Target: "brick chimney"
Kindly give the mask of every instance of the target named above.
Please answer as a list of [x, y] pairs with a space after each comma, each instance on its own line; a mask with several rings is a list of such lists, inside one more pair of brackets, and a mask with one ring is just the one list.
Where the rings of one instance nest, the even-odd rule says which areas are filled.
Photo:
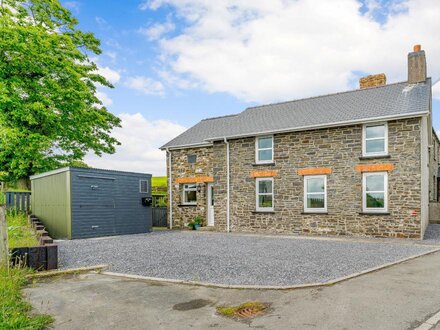
[[408, 53], [408, 83], [413, 84], [426, 81], [427, 76], [427, 70], [425, 52], [421, 49], [421, 45], [415, 45], [413, 48], [413, 52]]
[[370, 75], [366, 77], [362, 77], [359, 81], [360, 89], [362, 89], [379, 86], [386, 85], [386, 77], [384, 73], [379, 73], [381, 74]]

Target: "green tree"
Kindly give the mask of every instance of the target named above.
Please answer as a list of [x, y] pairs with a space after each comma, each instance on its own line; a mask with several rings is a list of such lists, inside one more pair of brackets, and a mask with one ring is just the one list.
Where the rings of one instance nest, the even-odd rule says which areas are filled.
[[88, 151], [92, 151], [98, 155], [115, 152], [115, 146], [120, 143], [110, 135], [112, 128], [120, 126], [120, 119], [109, 112], [96, 96], [96, 89], [98, 85], [113, 87], [105, 78], [97, 73], [97, 67], [90, 57], [101, 53], [99, 40], [91, 33], [85, 33], [76, 28], [78, 22], [67, 9], [63, 8], [58, 0], [0, 0], [0, 181], [16, 181], [34, 174], [53, 169], [82, 159]]

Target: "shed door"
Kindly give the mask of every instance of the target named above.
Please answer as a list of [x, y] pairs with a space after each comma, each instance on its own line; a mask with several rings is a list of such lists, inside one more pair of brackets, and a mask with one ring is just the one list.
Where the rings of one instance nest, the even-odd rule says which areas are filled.
[[114, 178], [89, 175], [77, 175], [76, 181], [72, 193], [72, 234], [73, 238], [79, 238], [107, 236], [116, 234], [115, 227], [115, 194], [116, 182]]

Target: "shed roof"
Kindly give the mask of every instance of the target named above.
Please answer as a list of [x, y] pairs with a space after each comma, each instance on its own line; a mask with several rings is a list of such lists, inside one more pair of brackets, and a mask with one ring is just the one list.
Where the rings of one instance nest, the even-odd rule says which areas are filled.
[[126, 175], [147, 176], [152, 176], [151, 174], [134, 172], [130, 172], [117, 170], [113, 170], [87, 167], [89, 168], [79, 167], [63, 167], [54, 170], [30, 176], [30, 180], [32, 180], [45, 177], [56, 174], [66, 172], [72, 170], [77, 170], [87, 172], [87, 171], [92, 172], [104, 172], [122, 174]]
[[347, 125], [375, 120], [396, 119], [427, 114], [430, 108], [431, 90], [431, 80], [429, 77], [425, 82], [417, 84], [410, 84], [402, 82], [364, 89], [360, 89], [315, 97], [273, 104], [251, 107], [236, 115], [204, 119], [160, 148], [163, 149], [205, 145], [212, 141], [228, 138], [233, 138], [258, 135], [269, 133], [276, 133]]

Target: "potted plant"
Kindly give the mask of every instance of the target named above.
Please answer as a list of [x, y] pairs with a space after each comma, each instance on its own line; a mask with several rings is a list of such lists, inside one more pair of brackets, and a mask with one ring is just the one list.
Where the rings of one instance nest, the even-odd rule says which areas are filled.
[[196, 216], [192, 221], [187, 224], [188, 227], [194, 230], [198, 230], [202, 225], [203, 221], [203, 218], [199, 216]]
[[202, 225], [203, 221], [203, 218], [201, 216], [197, 216], [193, 219], [194, 227], [195, 230], [199, 230]]

